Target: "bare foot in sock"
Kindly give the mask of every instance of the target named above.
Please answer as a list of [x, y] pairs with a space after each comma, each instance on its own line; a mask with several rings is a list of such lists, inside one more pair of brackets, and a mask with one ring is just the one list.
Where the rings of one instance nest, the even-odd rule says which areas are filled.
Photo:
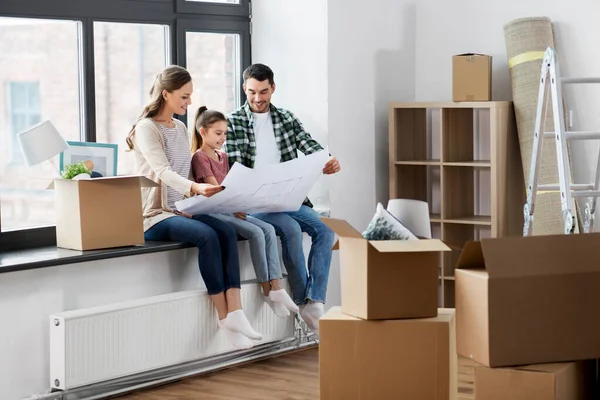
[[253, 343], [250, 339], [238, 332], [235, 332], [225, 327], [221, 320], [219, 323], [219, 328], [224, 332], [227, 339], [236, 349], [249, 349], [253, 347]]
[[235, 332], [239, 332], [250, 339], [257, 340], [262, 340], [262, 335], [254, 330], [251, 326], [249, 322], [242, 309], [238, 309], [238, 310], [228, 313], [227, 317], [223, 320], [223, 325], [227, 328]]
[[319, 333], [319, 326], [318, 322], [320, 318], [324, 312], [323, 307], [323, 303], [309, 301], [308, 303], [300, 307], [300, 314], [302, 318], [307, 324], [309, 328], [313, 332], [318, 335]]
[[299, 312], [299, 309], [287, 292], [283, 289], [278, 290], [271, 290], [268, 295], [270, 300], [276, 303], [279, 303], [285, 306], [289, 311], [297, 313]]
[[275, 302], [271, 300], [269, 296], [265, 296], [265, 300], [266, 302], [275, 314], [279, 317], [286, 317], [290, 316], [290, 311], [281, 303]]

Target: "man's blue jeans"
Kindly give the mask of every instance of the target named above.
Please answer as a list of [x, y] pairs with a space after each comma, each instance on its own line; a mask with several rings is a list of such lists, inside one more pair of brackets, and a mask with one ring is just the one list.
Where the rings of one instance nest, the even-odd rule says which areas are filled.
[[[326, 294], [332, 255], [332, 247], [334, 243], [335, 235], [319, 218], [318, 213], [308, 206], [303, 205], [297, 212], [255, 214], [253, 216], [274, 226], [277, 235], [281, 238], [284, 264], [288, 273], [288, 277], [294, 300], [297, 305], [305, 304], [309, 300], [325, 303]], [[306, 264], [302, 245], [303, 237], [302, 232], [308, 233], [312, 240], [308, 261], [308, 275], [306, 269]]]
[[176, 216], [168, 218], [156, 224], [145, 232], [145, 240], [154, 241], [176, 241], [189, 243], [195, 245], [198, 249], [198, 263], [201, 275], [206, 286], [209, 295], [214, 295], [232, 288], [240, 288], [240, 272], [238, 251], [237, 234], [235, 228], [223, 221], [207, 215], [196, 215], [193, 219], [182, 216]]

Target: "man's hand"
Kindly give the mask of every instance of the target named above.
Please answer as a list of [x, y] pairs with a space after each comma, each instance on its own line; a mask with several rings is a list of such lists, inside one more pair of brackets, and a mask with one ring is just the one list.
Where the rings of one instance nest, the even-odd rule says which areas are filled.
[[193, 183], [191, 188], [192, 192], [193, 192], [198, 195], [202, 195], [206, 197], [210, 197], [224, 189], [222, 186], [217, 186], [209, 184]]
[[323, 171], [324, 174], [333, 174], [338, 172], [342, 169], [339, 162], [336, 158], [332, 156], [327, 163], [324, 168]]
[[246, 220], [247, 218], [247, 214], [242, 212], [238, 212], [234, 213], [234, 216], [239, 219]]

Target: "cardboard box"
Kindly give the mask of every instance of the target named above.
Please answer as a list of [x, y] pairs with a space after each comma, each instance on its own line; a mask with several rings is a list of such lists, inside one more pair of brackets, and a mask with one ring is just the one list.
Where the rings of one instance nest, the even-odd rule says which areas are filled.
[[405, 399], [434, 400], [457, 399], [457, 359], [455, 345], [454, 309], [440, 309], [436, 318], [375, 321], [362, 320], [342, 313], [340, 307], [332, 307], [319, 321], [319, 357], [320, 391], [321, 400], [366, 400]]
[[512, 368], [497, 368], [479, 367], [475, 368], [474, 392], [476, 400], [584, 400], [596, 398], [595, 394], [596, 390], [595, 385], [596, 369], [595, 360], [573, 362], [535, 365]]
[[49, 187], [55, 190], [57, 247], [78, 250], [87, 250], [144, 244], [143, 215], [141, 192], [141, 187], [159, 186], [154, 182], [146, 177], [138, 176], [118, 176], [81, 180], [55, 179]]
[[459, 354], [489, 367], [515, 366], [591, 359], [600, 357], [600, 321], [597, 317], [600, 282], [600, 233], [496, 238], [467, 243], [459, 259], [455, 275], [455, 303], [457, 315], [457, 349]]
[[342, 312], [363, 319], [385, 319], [434, 317], [437, 315], [439, 258], [441, 252], [450, 250], [445, 244], [437, 239], [401, 241], [368, 241], [346, 221], [334, 219], [321, 218], [339, 237], [341, 285], [341, 304]]
[[492, 101], [492, 57], [488, 55], [468, 53], [453, 56], [452, 61], [453, 90], [452, 97], [453, 101], [457, 102], [472, 101]]

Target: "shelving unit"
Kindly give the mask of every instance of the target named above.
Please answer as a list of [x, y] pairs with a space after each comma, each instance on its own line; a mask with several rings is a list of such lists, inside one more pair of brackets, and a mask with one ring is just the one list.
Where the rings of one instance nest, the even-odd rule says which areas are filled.
[[[419, 102], [415, 103], [389, 103], [390, 199], [403, 198], [423, 200], [429, 203], [433, 236], [454, 247], [461, 248], [466, 241], [490, 237], [522, 235], [523, 221], [523, 206], [525, 202], [525, 185], [512, 102]], [[454, 308], [454, 269], [461, 251], [453, 250], [440, 257], [440, 307]]]

